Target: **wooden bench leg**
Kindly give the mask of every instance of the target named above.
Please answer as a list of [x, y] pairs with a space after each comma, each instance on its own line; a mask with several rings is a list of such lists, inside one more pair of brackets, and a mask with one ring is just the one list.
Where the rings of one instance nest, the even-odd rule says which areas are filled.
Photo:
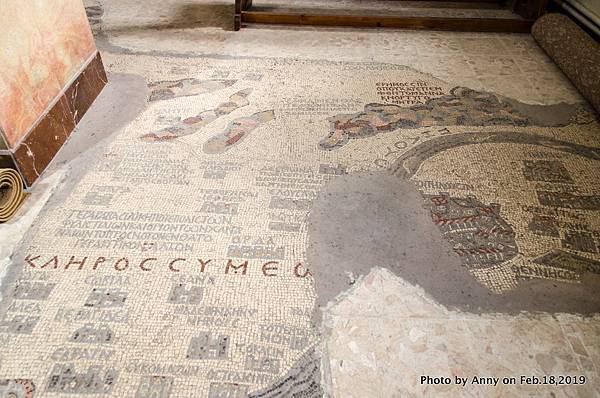
[[235, 4], [234, 25], [234, 30], [237, 31], [241, 29], [242, 24], [243, 20], [242, 16], [243, 12], [249, 10], [252, 5], [252, 0], [235, 0]]
[[244, 0], [235, 0], [234, 21], [234, 29], [235, 31], [239, 31], [241, 27], [241, 21], [242, 1]]

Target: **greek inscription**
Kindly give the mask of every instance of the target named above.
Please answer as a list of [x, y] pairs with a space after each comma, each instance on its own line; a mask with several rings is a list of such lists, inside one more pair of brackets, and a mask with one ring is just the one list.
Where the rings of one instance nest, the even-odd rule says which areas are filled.
[[279, 373], [280, 365], [280, 360], [276, 358], [269, 357], [263, 356], [259, 356], [252, 354], [247, 354], [245, 360], [245, 369], [247, 370], [277, 374]]
[[285, 248], [282, 246], [278, 247], [270, 246], [263, 246], [259, 245], [253, 246], [241, 245], [230, 245], [228, 248], [227, 255], [230, 257], [242, 258], [259, 259], [277, 259], [281, 260], [285, 258]]
[[409, 105], [425, 103], [428, 99], [445, 95], [445, 92], [442, 87], [437, 86], [433, 86], [429, 83], [425, 81], [414, 81], [410, 82], [380, 82], [376, 83], [376, 91], [382, 101], [399, 105]]
[[190, 185], [190, 180], [194, 175], [194, 170], [189, 163], [189, 159], [184, 158], [180, 158], [166, 150], [156, 147], [141, 146], [136, 148], [128, 148], [127, 152], [115, 157], [105, 170], [101, 167], [99, 171], [111, 171], [111, 181], [133, 186], [146, 184], [157, 185]]
[[58, 322], [64, 322], [68, 323], [75, 322], [86, 322], [123, 323], [127, 323], [129, 319], [129, 311], [120, 309], [118, 310], [100, 310], [89, 308], [72, 308], [62, 307], [57, 310], [54, 320]]
[[201, 366], [185, 364], [165, 364], [153, 362], [134, 361], [126, 364], [125, 368], [125, 372], [143, 375], [168, 375], [177, 377], [182, 376], [180, 377], [200, 376], [203, 372]]
[[558, 268], [563, 268], [579, 272], [589, 272], [597, 274], [600, 274], [600, 262], [595, 260], [584, 257], [561, 250], [554, 250], [534, 260], [535, 263]]
[[[126, 286], [132, 281], [124, 274], [128, 272], [149, 272], [159, 269], [168, 270], [172, 273], [186, 272], [190, 271], [204, 274], [208, 269], [225, 274], [235, 274], [244, 275], [252, 273], [266, 277], [271, 277], [275, 270], [277, 260], [283, 260], [285, 256], [284, 246], [275, 246], [272, 238], [263, 238], [258, 238], [249, 242], [254, 243], [264, 243], [264, 245], [230, 245], [229, 250], [232, 258], [218, 264], [214, 259], [202, 259], [176, 258], [168, 260], [159, 260], [153, 257], [136, 260], [125, 257], [117, 258], [98, 257], [90, 260], [88, 269], [92, 271], [102, 270], [115, 272], [122, 275], [113, 276], [107, 275], [87, 276], [85, 280], [87, 284], [99, 284], [105, 286], [93, 288], [83, 306], [97, 309], [123, 307], [129, 293], [117, 287], [108, 287], [113, 285]], [[173, 279], [174, 282], [191, 285], [214, 284], [214, 276], [208, 275], [182, 275], [180, 279]], [[304, 278], [313, 274], [301, 263], [297, 263], [290, 272], [297, 278]], [[44, 257], [28, 255], [24, 260], [30, 267], [43, 269]], [[46, 272], [56, 272], [60, 271], [73, 272], [79, 271], [57, 267], [45, 268]], [[60, 264], [62, 260], [57, 256], [52, 256], [49, 262]], [[250, 259], [257, 258], [265, 261], [251, 263]], [[245, 238], [241, 240], [236, 237], [233, 242], [248, 242]]]
[[525, 279], [537, 278], [544, 279], [549, 279], [569, 281], [574, 281], [579, 280], [579, 274], [573, 271], [567, 269], [542, 266], [540, 266], [533, 263], [532, 264], [518, 265], [513, 265], [511, 269], [515, 274], [518, 277]]
[[319, 168], [319, 172], [320, 174], [341, 175], [347, 174], [347, 170], [345, 166], [339, 164], [336, 166], [331, 165], [327, 164], [320, 164]]
[[432, 190], [437, 191], [454, 190], [458, 190], [471, 191], [475, 189], [471, 184], [455, 182], [428, 181], [417, 181], [412, 182], [421, 190]]
[[270, 222], [268, 226], [269, 230], [283, 232], [300, 232], [301, 228], [301, 224], [299, 223], [274, 222]]
[[269, 206], [270, 209], [275, 209], [296, 210], [305, 211], [310, 210], [311, 202], [307, 200], [297, 199], [293, 199], [273, 196], [271, 199]]
[[297, 350], [303, 350], [309, 345], [310, 337], [304, 329], [283, 325], [278, 325], [275, 324], [271, 325], [262, 325], [260, 329], [260, 341], [266, 343], [289, 347], [290, 349]]
[[229, 162], [223, 162], [209, 161], [201, 164], [200, 168], [204, 170], [203, 175], [203, 179], [209, 179], [220, 180], [225, 179], [229, 172], [236, 172], [241, 170], [241, 165], [237, 163]]
[[204, 202], [200, 210], [202, 212], [220, 214], [238, 214], [238, 203], [220, 202]]
[[51, 360], [58, 362], [64, 362], [84, 360], [87, 361], [106, 361], [111, 359], [115, 351], [101, 348], [90, 348], [68, 347], [60, 347], [55, 350], [51, 356]]
[[82, 200], [82, 204], [92, 206], [110, 206], [111, 202], [114, 197], [114, 193], [108, 192], [102, 192], [91, 190], [93, 191], [88, 191]]
[[42, 309], [39, 302], [23, 301], [13, 300], [9, 306], [7, 311], [17, 313], [34, 314], [40, 314]]
[[131, 285], [131, 281], [129, 276], [125, 275], [90, 275], [85, 278], [84, 282], [89, 285], [94, 286], [127, 286]]
[[274, 380], [274, 376], [270, 374], [238, 371], [211, 369], [206, 373], [206, 379], [213, 380], [233, 383], [236, 384], [242, 383], [259, 384], [266, 384], [271, 382]]
[[352, 111], [358, 108], [362, 105], [361, 101], [355, 99], [343, 98], [312, 98], [310, 99], [298, 97], [294, 98], [285, 98], [280, 101], [278, 110], [280, 115], [293, 116], [319, 116], [328, 115], [335, 112], [345, 112]]

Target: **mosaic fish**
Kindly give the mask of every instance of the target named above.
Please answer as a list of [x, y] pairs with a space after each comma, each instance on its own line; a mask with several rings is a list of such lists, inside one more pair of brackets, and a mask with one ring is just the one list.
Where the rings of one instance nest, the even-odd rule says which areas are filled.
[[150, 91], [150, 95], [149, 100], [150, 102], [175, 98], [204, 94], [220, 90], [232, 86], [237, 80], [225, 80], [221, 79], [211, 80], [201, 80], [193, 78], [186, 78], [173, 81], [159, 81], [148, 84]]
[[236, 119], [229, 123], [224, 132], [209, 139], [203, 146], [203, 152], [210, 154], [214, 154], [223, 153], [240, 141], [262, 124], [275, 119], [274, 110], [268, 110], [266, 111], [258, 112], [250, 116]]
[[329, 136], [322, 140], [319, 145], [321, 149], [330, 150], [343, 146], [351, 139], [363, 138], [401, 128], [408, 129], [435, 126], [487, 126], [492, 125], [525, 126], [535, 125], [542, 126], [558, 126], [568, 124], [577, 111], [577, 107], [565, 104], [546, 106], [539, 106], [524, 104], [514, 100], [463, 87], [455, 87], [446, 95], [428, 100], [423, 104], [418, 104], [405, 107], [392, 104], [383, 104], [373, 103], [365, 105], [362, 112], [351, 114], [339, 114], [329, 118], [331, 130]]
[[141, 140], [149, 142], [159, 142], [170, 141], [176, 138], [196, 133], [202, 127], [221, 117], [249, 104], [247, 97], [252, 93], [252, 89], [250, 88], [235, 93], [229, 97], [229, 101], [220, 104], [214, 109], [203, 111], [195, 116], [189, 117], [179, 121], [171, 126], [161, 129], [157, 131], [140, 136]]

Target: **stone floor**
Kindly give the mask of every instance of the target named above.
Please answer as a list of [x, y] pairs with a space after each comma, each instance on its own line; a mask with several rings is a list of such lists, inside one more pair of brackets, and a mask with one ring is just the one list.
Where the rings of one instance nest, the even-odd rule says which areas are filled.
[[0, 397], [48, 396], [227, 397], [582, 396], [600, 395], [600, 299], [598, 121], [570, 83], [528, 35], [424, 32], [395, 30], [291, 28], [252, 26], [233, 33], [230, 1], [85, 0], [110, 81], [13, 223], [0, 226], [3, 259], [0, 310]]

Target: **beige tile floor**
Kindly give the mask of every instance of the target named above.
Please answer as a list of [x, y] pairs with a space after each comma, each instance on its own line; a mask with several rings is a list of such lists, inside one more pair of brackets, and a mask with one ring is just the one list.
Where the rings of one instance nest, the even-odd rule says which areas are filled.
[[[360, 281], [353, 291], [330, 307], [326, 323], [331, 331], [327, 343], [334, 397], [373, 397], [464, 396], [509, 397], [554, 395], [564, 397], [573, 396], [592, 397], [598, 395], [598, 361], [597, 354], [600, 329], [597, 319], [585, 319], [565, 314], [556, 316], [544, 315], [533, 316], [525, 314], [517, 316], [489, 315], [479, 316], [449, 311], [437, 304], [421, 290], [404, 282], [384, 269], [375, 269]], [[591, 377], [586, 385], [554, 387], [530, 385], [526, 386], [519, 385], [521, 376], [531, 376], [544, 374], [587, 374]], [[496, 387], [473, 384], [473, 377], [517, 377], [517, 385], [503, 384], [501, 379]], [[452, 385], [420, 384], [422, 375], [451, 378]], [[465, 387], [454, 384], [457, 376], [469, 379]]]

